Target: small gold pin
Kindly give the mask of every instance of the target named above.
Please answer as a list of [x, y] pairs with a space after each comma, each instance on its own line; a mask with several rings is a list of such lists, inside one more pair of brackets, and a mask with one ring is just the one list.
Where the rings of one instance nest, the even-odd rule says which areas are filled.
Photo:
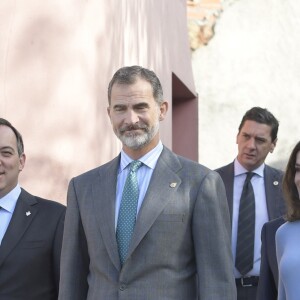
[[170, 187], [173, 188], [174, 188], [178, 185], [177, 184], [176, 182], [172, 182], [171, 184], [170, 182]]
[[28, 210], [26, 213], [26, 216], [30, 216], [31, 214], [30, 210], [29, 212]]
[[273, 184], [275, 186], [276, 186], [280, 183], [278, 181], [274, 181]]

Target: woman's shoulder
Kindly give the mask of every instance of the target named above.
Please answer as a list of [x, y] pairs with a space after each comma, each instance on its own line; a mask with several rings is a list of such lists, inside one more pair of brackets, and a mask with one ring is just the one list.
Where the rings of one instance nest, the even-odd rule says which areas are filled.
[[288, 221], [281, 225], [278, 229], [276, 233], [276, 235], [279, 239], [282, 236], [287, 236], [285, 235], [293, 234], [294, 231], [300, 232], [300, 220], [296, 221], [294, 221], [292, 222]]

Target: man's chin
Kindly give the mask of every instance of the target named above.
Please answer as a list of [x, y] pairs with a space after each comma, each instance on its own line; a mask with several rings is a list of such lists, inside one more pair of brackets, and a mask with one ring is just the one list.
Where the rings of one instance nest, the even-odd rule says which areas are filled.
[[143, 148], [149, 141], [148, 142], [147, 136], [141, 135], [143, 136], [139, 136], [135, 135], [136, 136], [131, 136], [127, 137], [123, 136], [120, 138], [121, 142], [127, 147], [131, 149], [136, 150]]
[[249, 171], [252, 171], [258, 167], [257, 164], [257, 162], [253, 161], [249, 160], [251, 161], [247, 160], [249, 161], [244, 161], [242, 165]]

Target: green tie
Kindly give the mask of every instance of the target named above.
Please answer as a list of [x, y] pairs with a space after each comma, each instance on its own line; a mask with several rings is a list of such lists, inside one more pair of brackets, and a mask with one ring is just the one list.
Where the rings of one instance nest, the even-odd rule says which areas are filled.
[[139, 161], [132, 161], [130, 165], [130, 170], [126, 180], [122, 195], [122, 198], [120, 206], [117, 225], [116, 236], [121, 264], [123, 265], [127, 255], [131, 238], [134, 228], [136, 220], [137, 206], [139, 195], [138, 182], [136, 173], [138, 169], [143, 163]]

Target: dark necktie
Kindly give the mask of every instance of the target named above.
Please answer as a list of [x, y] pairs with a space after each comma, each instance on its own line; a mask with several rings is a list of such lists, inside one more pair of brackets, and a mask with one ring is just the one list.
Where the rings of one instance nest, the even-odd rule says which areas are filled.
[[251, 183], [251, 179], [255, 173], [248, 172], [245, 180], [241, 197], [240, 202], [238, 221], [238, 230], [237, 239], [236, 258], [235, 265], [237, 269], [238, 269], [242, 276], [246, 275], [253, 267], [254, 249], [255, 220], [255, 200], [253, 188]]
[[125, 183], [122, 195], [122, 198], [120, 206], [117, 225], [116, 236], [121, 264], [123, 265], [127, 255], [131, 238], [134, 228], [136, 220], [137, 205], [139, 196], [138, 182], [136, 173], [138, 169], [143, 163], [139, 161], [132, 161], [130, 165], [130, 170]]

